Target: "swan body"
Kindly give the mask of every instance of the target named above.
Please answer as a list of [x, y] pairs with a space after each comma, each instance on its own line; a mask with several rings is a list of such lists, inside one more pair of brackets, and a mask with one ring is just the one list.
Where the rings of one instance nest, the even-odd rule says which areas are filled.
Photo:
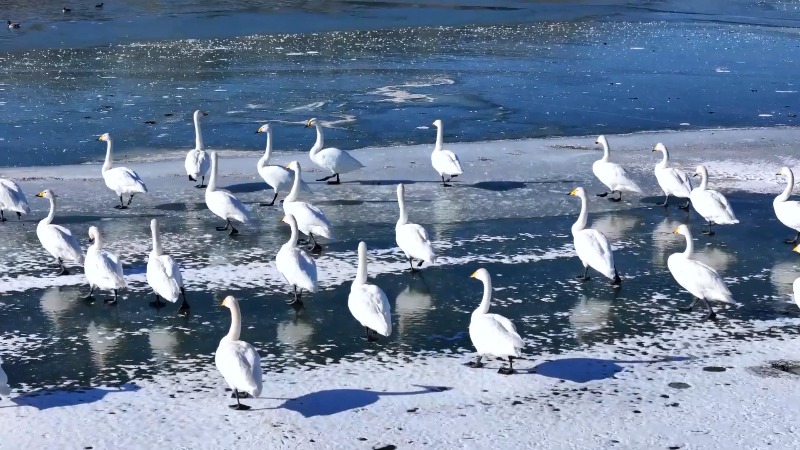
[[360, 242], [358, 248], [358, 264], [357, 275], [351, 286], [351, 290], [348, 299], [348, 308], [355, 319], [365, 328], [368, 340], [370, 339], [369, 329], [387, 338], [391, 333], [392, 329], [391, 316], [391, 311], [388, 299], [382, 289], [375, 285], [367, 283], [367, 248], [365, 242]]
[[15, 212], [20, 220], [22, 214], [30, 214], [30, 209], [27, 200], [20, 186], [12, 180], [0, 178], [0, 221], [6, 221], [2, 211], [7, 210]]
[[228, 334], [221, 339], [215, 354], [215, 365], [233, 392], [238, 404], [229, 407], [239, 410], [249, 410], [250, 406], [242, 405], [239, 400], [240, 395], [245, 393], [254, 398], [259, 397], [262, 390], [262, 371], [260, 356], [254, 347], [245, 341], [239, 340], [241, 331], [241, 314], [238, 302], [234, 297], [228, 296], [223, 301], [221, 306], [229, 308], [231, 313], [231, 325]]
[[787, 185], [783, 192], [773, 200], [773, 205], [776, 216], [780, 222], [797, 232], [795, 239], [786, 240], [787, 243], [797, 244], [797, 237], [800, 237], [800, 201], [789, 201], [794, 184], [794, 176], [792, 170], [787, 167], [783, 167], [777, 174], [786, 176]]
[[87, 250], [84, 266], [85, 274], [90, 286], [90, 291], [87, 298], [91, 298], [94, 289], [111, 290], [114, 295], [113, 299], [106, 300], [106, 303], [117, 303], [117, 290], [127, 287], [123, 274], [122, 264], [117, 256], [107, 251], [103, 250], [103, 239], [97, 227], [92, 226], [89, 229], [88, 235], [92, 244]]
[[[453, 178], [464, 173], [457, 155], [453, 152], [449, 150], [443, 149], [443, 125], [441, 120], [437, 119], [432, 123], [437, 129], [437, 136], [435, 146], [431, 156], [431, 162], [433, 167], [442, 179], [443, 186], [450, 186], [446, 184]], [[445, 176], [449, 176], [447, 180], [444, 179]]]
[[316, 292], [318, 287], [317, 278], [317, 270], [315, 262], [305, 251], [297, 247], [298, 231], [296, 219], [290, 214], [288, 214], [281, 220], [290, 226], [291, 230], [291, 235], [289, 240], [283, 244], [276, 255], [276, 267], [289, 285], [293, 286], [294, 294], [294, 299], [288, 304], [297, 304], [302, 305], [301, 299], [302, 289], [311, 293]]
[[484, 289], [482, 301], [472, 314], [469, 329], [470, 338], [478, 354], [477, 360], [470, 365], [477, 368], [482, 366], [481, 360], [483, 356], [491, 357], [508, 358], [509, 368], [500, 368], [499, 373], [508, 374], [514, 373], [513, 366], [513, 358], [521, 358], [521, 351], [525, 345], [512, 322], [501, 315], [488, 313], [492, 295], [492, 286], [490, 274], [487, 270], [481, 268], [470, 276], [482, 281]]
[[[293, 185], [294, 176], [293, 172], [285, 167], [276, 165], [269, 165], [272, 151], [272, 131], [269, 124], [264, 124], [258, 129], [256, 133], [266, 133], [267, 137], [266, 149], [264, 154], [259, 160], [257, 164], [257, 171], [264, 181], [273, 189], [274, 195], [272, 201], [268, 204], [261, 204], [264, 206], [272, 206], [281, 191], [290, 191]], [[311, 190], [305, 182], [300, 179], [300, 189], [310, 192]]]
[[571, 191], [569, 195], [579, 197], [581, 201], [581, 210], [578, 218], [571, 228], [573, 236], [575, 250], [585, 269], [585, 273], [577, 278], [583, 281], [588, 280], [587, 274], [589, 266], [613, 281], [612, 285], [616, 287], [622, 284], [615, 265], [612, 250], [605, 235], [597, 230], [587, 227], [588, 212], [587, 207], [587, 197], [584, 188], [579, 187]]
[[3, 397], [9, 397], [11, 393], [10, 389], [8, 385], [8, 378], [6, 374], [2, 368], [2, 358], [0, 358], [0, 400]]
[[183, 296], [183, 301], [179, 311], [184, 312], [189, 311], [189, 306], [186, 298], [180, 266], [171, 256], [163, 254], [162, 249], [158, 221], [155, 219], [151, 219], [151, 231], [153, 243], [153, 248], [149, 255], [147, 266], [146, 275], [147, 282], [156, 294], [156, 300], [152, 305], [156, 307], [163, 305], [158, 298], [163, 298], [170, 302], [175, 303], [182, 294]]
[[705, 303], [709, 313], [707, 318], [712, 318], [716, 316], [708, 303], [709, 300], [727, 303], [734, 303], [731, 293], [726, 286], [723, 279], [715, 269], [703, 263], [692, 258], [694, 249], [691, 232], [686, 225], [679, 225], [673, 233], [683, 235], [686, 239], [686, 248], [684, 252], [670, 255], [667, 261], [668, 268], [676, 281], [696, 298], [695, 303], [689, 308], [690, 310], [699, 299]]
[[699, 186], [691, 191], [690, 200], [693, 207], [708, 223], [709, 230], [702, 234], [712, 235], [715, 233], [711, 230], [711, 226], [717, 224], [735, 224], [740, 222], [736, 218], [728, 201], [725, 196], [715, 190], [707, 189], [708, 181], [708, 174], [707, 170], [702, 164], [696, 167], [695, 176], [701, 176], [701, 182]]
[[200, 118], [207, 115], [207, 113], [197, 109], [193, 114], [193, 119], [195, 131], [195, 148], [188, 152], [185, 159], [185, 169], [190, 181], [197, 181], [197, 178], [201, 178], [200, 184], [195, 187], [201, 188], [204, 187], [204, 179], [210, 168], [211, 162], [208, 154], [205, 149], [200, 122]]
[[237, 234], [238, 230], [233, 226], [232, 221], [237, 221], [241, 223], [246, 223], [251, 219], [249, 210], [244, 205], [244, 204], [229, 191], [217, 188], [218, 166], [218, 157], [216, 152], [211, 152], [211, 174], [209, 182], [205, 192], [205, 201], [208, 208], [217, 216], [227, 221], [225, 227], [217, 227], [217, 231], [226, 231], [230, 228], [229, 235]]
[[[653, 149], [653, 152], [661, 151], [663, 155], [663, 160], [656, 165], [654, 171], [658, 183], [666, 197], [663, 203], [658, 204], [667, 207], [670, 195], [680, 198], [689, 198], [691, 194], [692, 186], [690, 178], [686, 172], [676, 168], [669, 167], [669, 153], [666, 147], [662, 143], [658, 143]], [[681, 209], [688, 209], [688, 203]]]
[[[113, 158], [112, 154], [113, 150], [113, 142], [108, 132], [98, 137], [98, 141], [106, 141], [107, 147], [105, 161], [102, 167], [102, 173], [106, 186], [118, 195], [120, 199], [120, 205], [115, 207], [119, 209], [125, 209], [131, 204], [133, 197], [136, 193], [144, 193], [148, 192], [147, 188], [145, 184], [136, 172], [125, 167], [120, 167], [112, 168]], [[124, 195], [130, 195], [128, 202], [124, 203], [122, 197]]]
[[793, 283], [793, 298], [796, 304], [800, 307], [800, 278], [797, 278]]
[[293, 160], [286, 167], [294, 172], [293, 183], [292, 189], [283, 202], [283, 209], [285, 214], [294, 216], [298, 227], [299, 231], [308, 236], [313, 242], [313, 250], [318, 252], [321, 248], [316, 242], [314, 236], [322, 236], [328, 239], [334, 239], [334, 235], [331, 229], [332, 225], [321, 209], [307, 202], [298, 201], [301, 176], [301, 168], [299, 162]]
[[415, 259], [419, 260], [418, 267], [425, 262], [431, 264], [435, 262], [435, 255], [432, 244], [425, 229], [420, 225], [408, 222], [408, 215], [406, 209], [404, 197], [404, 184], [398, 184], [397, 189], [397, 194], [399, 209], [399, 216], [396, 226], [396, 242], [409, 261], [412, 273], [417, 270], [413, 264]]
[[315, 126], [317, 136], [316, 141], [310, 150], [309, 155], [312, 162], [322, 168], [330, 171], [332, 175], [316, 181], [326, 181], [331, 178], [336, 177], [335, 181], [328, 183], [337, 185], [340, 181], [338, 176], [364, 167], [365, 166], [347, 152], [336, 148], [323, 148], [324, 144], [324, 139], [322, 126], [313, 118], [307, 121], [306, 127]]
[[[596, 144], [603, 146], [604, 154], [602, 158], [594, 162], [592, 168], [593, 172], [598, 179], [611, 190], [611, 195], [615, 192], [619, 192], [619, 198], [609, 198], [613, 201], [621, 201], [621, 196], [623, 191], [629, 192], [642, 193], [641, 189], [630, 177], [629, 173], [621, 166], [615, 163], [609, 162], [610, 152], [609, 145], [606, 138], [602, 135], [597, 138]], [[598, 196], [604, 197], [610, 193], [605, 193]]]
[[84, 256], [79, 244], [69, 229], [59, 225], [51, 224], [55, 214], [56, 202], [55, 198], [58, 197], [50, 190], [48, 189], [36, 195], [37, 197], [50, 199], [50, 210], [48, 216], [40, 221], [37, 226], [37, 237], [42, 245], [56, 260], [60, 268], [59, 275], [67, 275], [69, 272], [64, 265], [64, 261], [68, 261], [76, 264], [84, 264]]

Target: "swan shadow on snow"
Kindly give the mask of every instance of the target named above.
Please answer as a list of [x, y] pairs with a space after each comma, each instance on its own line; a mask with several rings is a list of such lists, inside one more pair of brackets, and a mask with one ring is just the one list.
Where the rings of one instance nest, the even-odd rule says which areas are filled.
[[547, 377], [561, 379], [579, 383], [583, 383], [610, 378], [624, 369], [622, 365], [629, 364], [649, 364], [675, 362], [688, 360], [688, 357], [667, 357], [662, 359], [644, 360], [611, 360], [592, 358], [566, 358], [543, 362], [531, 369], [523, 371], [532, 374], [536, 374]]
[[135, 392], [141, 389], [137, 384], [128, 383], [121, 386], [117, 389], [111, 388], [79, 388], [66, 390], [64, 389], [44, 389], [24, 394], [10, 400], [20, 406], [29, 406], [41, 410], [60, 407], [66, 407], [92, 403], [99, 401], [109, 394]]
[[134, 213], [132, 214], [123, 214], [101, 215], [93, 216], [95, 215], [72, 215], [56, 216], [52, 223], [57, 225], [86, 224], [100, 221], [106, 219], [121, 219], [140, 218], [163, 217], [163, 215], [141, 214]]
[[265, 182], [261, 181], [262, 182], [251, 182], [236, 184], [225, 187], [221, 187], [218, 189], [223, 189], [228, 191], [234, 194], [241, 193], [250, 193], [269, 190], [271, 193], [271, 189]]
[[153, 207], [153, 209], [165, 211], [181, 211], [194, 210], [198, 211], [203, 210], [209, 210], [205, 203], [185, 203], [181, 202], [179, 203], [169, 203], [157, 205]]

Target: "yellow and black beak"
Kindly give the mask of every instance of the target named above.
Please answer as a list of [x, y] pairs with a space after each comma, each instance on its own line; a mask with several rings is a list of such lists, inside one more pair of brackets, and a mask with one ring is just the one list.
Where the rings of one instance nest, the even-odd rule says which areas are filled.
[[475, 271], [471, 276], [470, 274], [470, 278], [476, 278], [476, 276], [478, 272], [479, 271]]
[[98, 136], [97, 140], [99, 141], [103, 141], [103, 136], [101, 135], [102, 136]]
[[676, 228], [673, 232], [673, 234], [678, 234], [679, 232], [679, 228]]
[[35, 195], [36, 197], [43, 198], [45, 193], [44, 192], [44, 191], [41, 192]]
[[574, 189], [569, 193], [566, 195], [572, 196], [576, 195], [577, 191], [577, 189]]
[[312, 121], [310, 120], [308, 121], [307, 122], [305, 126], [305, 128], [311, 127], [312, 125]]
[[796, 252], [800, 253], [800, 245], [798, 245], [793, 248], [794, 253], [795, 252]]

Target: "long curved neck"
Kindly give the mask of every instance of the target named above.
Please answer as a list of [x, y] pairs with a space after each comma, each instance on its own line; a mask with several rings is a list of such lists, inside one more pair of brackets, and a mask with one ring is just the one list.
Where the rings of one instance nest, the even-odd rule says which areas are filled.
[[56, 205], [56, 201], [55, 198], [51, 197], [49, 198], [50, 202], [50, 210], [48, 215], [43, 221], [42, 219], [42, 223], [46, 224], [50, 224], [54, 218], [55, 214]]
[[663, 153], [663, 157], [661, 162], [659, 163], [659, 167], [662, 168], [666, 168], [668, 165], [669, 161], [669, 157], [668, 152], [665, 147], [662, 153]]
[[361, 252], [360, 250], [358, 261], [357, 275], [353, 283], [354, 284], [365, 284], [367, 281], [367, 257], [366, 252]]
[[775, 199], [778, 201], [784, 201], [788, 200], [791, 194], [794, 184], [794, 178], [793, 174], [790, 170], [786, 175], [787, 185], [783, 192]]
[[443, 146], [443, 125], [442, 127], [441, 125], [437, 127], [437, 134], [436, 141], [434, 149], [434, 151], [441, 150]]
[[299, 194], [301, 174], [301, 170], [298, 166], [297, 168], [292, 169], [294, 176], [292, 187], [290, 192], [284, 200], [284, 203], [289, 202], [295, 202], [299, 198]]
[[238, 303], [232, 303], [229, 307], [231, 314], [231, 325], [228, 334], [224, 337], [230, 340], [235, 341], [239, 340], [240, 335], [241, 331], [241, 316], [240, 309]]
[[110, 137], [107, 141], [107, 147], [105, 161], [102, 170], [104, 172], [112, 168], [112, 156], [113, 146], [111, 138]]
[[103, 241], [101, 236], [99, 232], [98, 233], [94, 233], [92, 236], [94, 240], [93, 244], [88, 248], [95, 251], [99, 251], [101, 248], [102, 250]]
[[267, 166], [271, 157], [272, 149], [272, 134], [271, 129], [265, 132], [267, 136], [265, 153], [261, 158], [258, 163], [258, 167], [261, 168]]
[[211, 159], [211, 173], [210, 178], [207, 185], [207, 192], [212, 192], [216, 190], [218, 170], [217, 158], [213, 157]]
[[701, 182], [699, 188], [701, 190], [705, 190], [707, 189], [708, 179], [708, 174], [706, 170], [702, 170], [700, 174], [701, 176]]
[[582, 230], [586, 227], [587, 223], [588, 216], [587, 205], [587, 199], [585, 195], [580, 195], [581, 203], [581, 210], [577, 220], [572, 227], [572, 232], [574, 233]]
[[315, 124], [316, 130], [316, 141], [314, 145], [310, 151], [310, 156], [313, 158], [319, 150], [323, 149], [324, 141], [323, 131], [321, 124]]
[[602, 161], [608, 161], [610, 156], [610, 149], [608, 144], [607, 141], [603, 140], [602, 142], [601, 140], [601, 146], [602, 144], [604, 155], [603, 153]]
[[692, 237], [689, 233], [685, 235], [686, 243], [686, 248], [683, 254], [686, 258], [690, 258], [692, 255], [694, 250], [694, 246], [693, 242]]
[[196, 114], [194, 118], [195, 136], [195, 142], [196, 140], [195, 149], [198, 150], [204, 150], [204, 143], [202, 135], [201, 127], [200, 122], [200, 116]]
[[398, 194], [399, 216], [397, 223], [397, 225], [405, 225], [408, 221], [408, 217], [405, 204], [404, 196], [404, 192], [398, 192]]
[[298, 227], [296, 221], [290, 223], [291, 234], [289, 239], [287, 242], [287, 244], [293, 247], [296, 246], [299, 236]]
[[157, 228], [153, 228], [152, 233], [153, 248], [153, 252], [157, 255], [161, 255], [162, 254], [162, 250], [160, 236], [159, 231]]
[[484, 290], [482, 300], [480, 304], [473, 314], [486, 314], [489, 310], [492, 293], [492, 284], [490, 279], [483, 279], [483, 284]]

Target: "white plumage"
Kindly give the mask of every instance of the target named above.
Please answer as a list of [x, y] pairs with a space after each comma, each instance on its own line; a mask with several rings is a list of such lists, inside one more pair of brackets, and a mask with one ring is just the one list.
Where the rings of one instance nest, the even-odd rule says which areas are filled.
[[[114, 207], [120, 209], [125, 209], [131, 204], [134, 194], [148, 192], [145, 184], [136, 172], [125, 167], [120, 167], [112, 168], [113, 159], [112, 155], [113, 149], [113, 142], [108, 132], [98, 137], [98, 141], [106, 141], [107, 147], [105, 161], [102, 167], [102, 173], [106, 186], [117, 194], [120, 199], [120, 205]], [[122, 195], [131, 195], [126, 205], [123, 201]]]
[[492, 284], [489, 272], [481, 268], [470, 276], [482, 281], [484, 289], [482, 301], [472, 314], [469, 329], [470, 338], [478, 354], [477, 360], [469, 365], [473, 367], [482, 367], [481, 359], [485, 356], [490, 357], [508, 358], [509, 368], [502, 367], [498, 372], [504, 374], [513, 374], [513, 358], [521, 358], [521, 351], [525, 345], [512, 322], [501, 315], [488, 313], [492, 296]]
[[329, 181], [328, 184], [336, 184], [340, 183], [339, 175], [353, 171], [364, 167], [364, 165], [345, 151], [335, 148], [323, 148], [324, 143], [324, 139], [322, 127], [314, 117], [307, 121], [306, 127], [315, 126], [317, 136], [316, 141], [311, 149], [309, 154], [311, 161], [318, 166], [331, 172], [333, 174], [316, 181], [326, 181], [336, 176], [336, 181]]
[[800, 307], [800, 278], [797, 278], [793, 283], [793, 298], [796, 304]]
[[259, 397], [262, 390], [262, 369], [259, 355], [255, 348], [247, 342], [239, 340], [241, 331], [241, 314], [238, 302], [233, 296], [227, 296], [220, 305], [230, 309], [231, 315], [231, 325], [228, 333], [220, 342], [215, 354], [215, 365], [229, 386], [234, 392], [234, 396], [237, 401], [237, 405], [230, 405], [231, 409], [244, 410], [250, 410], [249, 406], [241, 404], [239, 400], [240, 395], [245, 393], [254, 398]]
[[159, 297], [163, 298], [168, 301], [175, 303], [180, 296], [183, 295], [183, 301], [178, 311], [185, 312], [189, 310], [189, 305], [186, 299], [180, 265], [170, 256], [163, 254], [162, 249], [158, 221], [155, 219], [151, 219], [151, 231], [153, 243], [153, 248], [149, 255], [146, 274], [147, 282], [156, 294], [156, 301], [150, 304], [157, 307], [164, 304], [160, 302]]
[[21, 220], [21, 214], [30, 214], [30, 209], [27, 200], [20, 186], [12, 180], [0, 178], [0, 221], [6, 221], [4, 214], [4, 210], [14, 211]]
[[195, 131], [195, 148], [189, 151], [185, 159], [185, 169], [189, 179], [196, 182], [198, 178], [201, 178], [200, 184], [195, 187], [201, 188], [204, 187], [204, 179], [210, 168], [211, 161], [209, 155], [205, 150], [200, 123], [200, 117], [208, 114], [200, 110], [196, 110], [193, 114], [193, 118]]
[[414, 259], [419, 260], [418, 267], [425, 261], [431, 264], [435, 262], [435, 255], [432, 244], [425, 229], [421, 226], [417, 224], [408, 222], [408, 215], [406, 209], [404, 197], [404, 185], [400, 183], [397, 187], [397, 195], [399, 210], [399, 216], [396, 226], [396, 242], [409, 261], [412, 273], [417, 270], [414, 266]]
[[107, 251], [103, 250], [103, 240], [98, 228], [93, 226], [89, 228], [88, 234], [92, 244], [87, 250], [84, 266], [85, 275], [90, 285], [90, 291], [87, 298], [91, 298], [94, 289], [111, 290], [114, 296], [113, 299], [106, 300], [107, 303], [116, 303], [118, 295], [117, 290], [127, 287], [123, 274], [122, 264], [117, 256]]
[[708, 181], [708, 174], [707, 170], [702, 164], [696, 167], [695, 176], [701, 176], [701, 182], [699, 186], [691, 191], [690, 199], [693, 207], [708, 223], [709, 230], [703, 234], [712, 235], [715, 233], [711, 230], [711, 226], [717, 224], [735, 224], [740, 222], [736, 218], [728, 201], [722, 194], [714, 190], [707, 189]]
[[293, 286], [294, 294], [293, 300], [286, 303], [302, 305], [301, 299], [302, 289], [312, 293], [317, 291], [317, 270], [315, 262], [304, 250], [298, 248], [296, 244], [298, 237], [298, 231], [296, 219], [291, 214], [287, 214], [282, 220], [290, 226], [291, 230], [291, 234], [289, 240], [283, 244], [276, 255], [276, 267], [289, 285]]
[[599, 231], [586, 227], [588, 218], [587, 197], [584, 188], [579, 187], [571, 191], [569, 195], [580, 197], [581, 203], [581, 211], [577, 220], [571, 228], [574, 240], [575, 250], [585, 269], [585, 273], [577, 278], [587, 280], [588, 267], [591, 267], [611, 280], [613, 286], [619, 286], [621, 281], [614, 263], [613, 253], [606, 237]]
[[789, 239], [784, 242], [793, 244], [798, 243], [798, 237], [800, 237], [800, 201], [789, 201], [794, 185], [794, 176], [792, 170], [787, 167], [782, 167], [777, 175], [784, 175], [786, 178], [787, 185], [783, 192], [773, 200], [773, 205], [776, 216], [780, 222], [796, 231], [796, 235], [794, 239]]
[[[463, 172], [458, 156], [453, 152], [443, 148], [443, 125], [441, 120], [437, 119], [432, 123], [437, 129], [437, 134], [435, 146], [431, 156], [432, 165], [442, 179], [443, 186], [449, 186], [447, 183], [454, 177], [461, 175]], [[449, 178], [445, 180], [445, 175]]]
[[[277, 165], [269, 165], [272, 151], [272, 131], [269, 124], [264, 124], [258, 129], [256, 133], [266, 133], [267, 137], [266, 147], [264, 155], [260, 158], [257, 164], [257, 171], [264, 181], [273, 189], [274, 197], [270, 203], [262, 203], [262, 206], [269, 206], [273, 205], [280, 192], [292, 190], [294, 177], [294, 173], [285, 167]], [[300, 179], [300, 188], [308, 192], [311, 191], [307, 184]]]
[[250, 211], [229, 191], [217, 188], [218, 166], [218, 157], [216, 152], [211, 152], [211, 177], [205, 192], [205, 201], [208, 208], [216, 215], [226, 221], [225, 227], [217, 227], [217, 231], [227, 231], [230, 227], [230, 235], [237, 234], [238, 230], [233, 226], [232, 221], [237, 221], [244, 224], [250, 220]]
[[[690, 178], [686, 172], [677, 168], [669, 167], [669, 154], [667, 148], [661, 143], [657, 143], [652, 152], [659, 151], [663, 153], [663, 159], [655, 167], [654, 172], [659, 185], [664, 193], [666, 197], [663, 203], [657, 204], [667, 207], [670, 195], [680, 198], [684, 198], [689, 199], [692, 190], [692, 186]], [[681, 207], [683, 209], [688, 209], [688, 201], [687, 204]]]
[[334, 235], [331, 229], [332, 225], [321, 209], [307, 202], [298, 201], [301, 176], [301, 168], [299, 162], [295, 161], [291, 161], [286, 167], [294, 172], [292, 189], [283, 202], [283, 209], [285, 214], [294, 216], [298, 227], [299, 231], [308, 236], [313, 242], [313, 250], [318, 252], [321, 248], [316, 241], [315, 236], [322, 236], [328, 239], [334, 239]]
[[[619, 198], [609, 198], [609, 200], [620, 202], [623, 191], [629, 192], [642, 193], [640, 187], [631, 179], [629, 174], [624, 168], [617, 164], [609, 161], [610, 151], [609, 145], [606, 138], [602, 135], [597, 138], [596, 144], [602, 145], [604, 154], [601, 159], [594, 162], [592, 168], [593, 172], [598, 179], [611, 190], [610, 195], [615, 192], [619, 192]], [[598, 194], [598, 195], [604, 197], [610, 193]]]
[[0, 397], [9, 397], [11, 393], [10, 389], [8, 385], [8, 378], [2, 367], [3, 360], [0, 357]]
[[388, 299], [382, 289], [375, 285], [367, 283], [368, 276], [367, 265], [367, 248], [365, 242], [360, 242], [358, 248], [358, 262], [357, 275], [351, 286], [351, 290], [348, 299], [348, 308], [353, 316], [366, 330], [367, 339], [371, 339], [369, 330], [388, 337], [392, 332], [391, 311]]
[[77, 264], [83, 264], [84, 260], [83, 251], [69, 229], [59, 225], [55, 225], [51, 223], [55, 216], [56, 200], [56, 196], [51, 190], [47, 189], [36, 195], [37, 197], [50, 199], [50, 208], [48, 216], [39, 222], [36, 230], [38, 239], [42, 245], [56, 260], [60, 269], [59, 275], [66, 275], [70, 274], [64, 265], [65, 260]]

